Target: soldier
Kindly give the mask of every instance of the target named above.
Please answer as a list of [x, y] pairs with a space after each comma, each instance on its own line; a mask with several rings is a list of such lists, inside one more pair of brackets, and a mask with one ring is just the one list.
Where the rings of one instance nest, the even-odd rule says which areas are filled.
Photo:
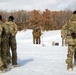
[[41, 43], [40, 37], [41, 35], [41, 29], [39, 27], [35, 27], [33, 30], [32, 35], [33, 33], [33, 43], [36, 44], [34, 43], [39, 44]]
[[3, 62], [2, 69], [3, 71], [4, 69], [7, 70], [8, 69], [7, 58], [7, 43], [6, 45], [7, 40], [6, 42], [7, 38], [6, 38], [8, 31], [7, 27], [2, 21], [2, 17], [0, 16], [1, 17], [0, 21], [1, 19], [0, 23], [2, 27], [3, 31], [2, 29], [1, 38], [1, 58]]
[[2, 18], [0, 14], [0, 73], [2, 73], [2, 69], [1, 69], [3, 65], [3, 62], [1, 58], [2, 58], [1, 55], [1, 37], [2, 39], [1, 35], [3, 30], [2, 27]]
[[76, 65], [76, 54], [75, 56], [76, 50], [75, 52], [76, 48], [76, 11], [74, 11], [72, 17], [71, 18], [65, 27], [66, 27], [67, 33], [66, 32], [67, 37], [66, 35], [66, 40], [65, 40], [68, 45], [68, 52], [66, 61], [67, 65], [67, 67], [68, 71], [72, 71], [73, 67], [73, 54], [74, 56], [74, 65]]
[[62, 40], [62, 46], [67, 46], [65, 39], [66, 37], [66, 31], [67, 33], [66, 29], [66, 25], [64, 25], [61, 30], [61, 34]]
[[[9, 48], [8, 52], [7, 57], [10, 58], [10, 49], [11, 47], [12, 57], [12, 64], [14, 67], [19, 66], [17, 62], [17, 50], [16, 37], [17, 29], [17, 25], [12, 21], [14, 21], [14, 17], [13, 16], [9, 16], [8, 21], [7, 23], [6, 21], [6, 24], [9, 28], [10, 32], [9, 30], [10, 34], [9, 32]], [[10, 60], [11, 59], [7, 60], [10, 61]]]

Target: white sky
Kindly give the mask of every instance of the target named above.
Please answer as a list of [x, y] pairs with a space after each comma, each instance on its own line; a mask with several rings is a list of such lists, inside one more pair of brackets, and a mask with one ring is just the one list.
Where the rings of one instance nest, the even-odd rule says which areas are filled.
[[76, 0], [0, 0], [0, 9], [3, 10], [11, 11], [12, 10], [23, 10], [21, 9], [26, 10], [31, 10], [35, 9], [38, 10], [42, 10], [42, 11], [46, 9], [53, 10], [53, 11], [56, 10], [63, 10], [67, 8], [71, 8], [71, 9], [75, 10], [75, 8]]

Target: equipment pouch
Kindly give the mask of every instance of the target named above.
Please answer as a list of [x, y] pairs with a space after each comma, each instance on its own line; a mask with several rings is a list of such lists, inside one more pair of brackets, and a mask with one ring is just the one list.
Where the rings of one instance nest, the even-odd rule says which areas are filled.
[[70, 36], [67, 36], [65, 40], [68, 45], [76, 45], [76, 39], [74, 39]]
[[72, 38], [75, 39], [76, 37], [76, 33], [71, 33]]

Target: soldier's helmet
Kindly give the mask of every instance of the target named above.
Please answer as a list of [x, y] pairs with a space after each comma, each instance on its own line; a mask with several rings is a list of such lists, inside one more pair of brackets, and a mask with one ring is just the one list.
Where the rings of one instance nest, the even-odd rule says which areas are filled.
[[13, 16], [9, 16], [8, 21], [13, 21], [14, 19], [14, 17]]
[[0, 19], [2, 22], [2, 16], [0, 14]]

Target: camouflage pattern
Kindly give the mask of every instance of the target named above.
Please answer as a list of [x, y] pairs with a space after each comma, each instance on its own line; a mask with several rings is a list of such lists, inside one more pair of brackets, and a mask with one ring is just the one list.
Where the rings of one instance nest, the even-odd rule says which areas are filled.
[[6, 39], [7, 49], [7, 64], [9, 65], [11, 62], [11, 56], [10, 51], [9, 40], [10, 30], [8, 25], [6, 23], [6, 25], [8, 28], [8, 33], [6, 37], [7, 41]]
[[68, 44], [68, 52], [66, 62], [67, 63], [69, 68], [73, 67], [72, 66], [73, 55], [76, 48], [76, 46], [69, 46]]
[[74, 64], [76, 67], [76, 50], [75, 48], [74, 55]]
[[2, 59], [0, 57], [0, 69], [2, 67], [3, 63]]
[[39, 27], [35, 27], [33, 30], [32, 35], [33, 33], [33, 44], [40, 44], [41, 42], [40, 35], [41, 37], [41, 29]]
[[3, 30], [1, 24], [1, 20], [0, 23], [0, 58], [1, 56], [1, 35]]
[[8, 29], [6, 25], [2, 22], [1, 21], [1, 25], [3, 30], [1, 36], [2, 37], [1, 40], [1, 56], [3, 63], [3, 67], [6, 68], [7, 68], [8, 64], [7, 66], [7, 53], [6, 55], [7, 51], [7, 38], [6, 38], [8, 33]]
[[[17, 54], [16, 49], [17, 51], [16, 39], [17, 27], [17, 26], [14, 22], [11, 21], [7, 22], [6, 23], [7, 27], [8, 25], [9, 31], [9, 45], [8, 49], [9, 47], [7, 56], [9, 59], [11, 54], [10, 53], [10, 49], [11, 47], [12, 57], [12, 63], [13, 65], [17, 64]], [[10, 60], [11, 59], [7, 60], [10, 61]]]
[[[75, 21], [71, 19], [69, 22], [70, 23], [66, 23], [68, 24], [66, 28], [67, 28], [67, 31], [66, 36], [67, 34], [66, 39], [66, 43], [70, 45], [76, 45], [76, 39], [73, 39], [72, 35], [70, 34], [75, 33], [76, 33], [76, 21]], [[75, 16], [75, 15], [74, 14], [74, 16]], [[73, 18], [73, 17], [72, 16], [72, 18]]]
[[67, 46], [65, 39], [66, 37], [67, 30], [66, 29], [66, 25], [64, 25], [61, 30], [61, 34], [62, 40], [62, 46]]
[[11, 22], [6, 22], [5, 24], [7, 25], [9, 30], [9, 34], [12, 34], [10, 35], [15, 36], [17, 32], [17, 25], [13, 22], [9, 21]]
[[[67, 65], [67, 69], [72, 68], [73, 67], [72, 63], [73, 63], [73, 53], [74, 55], [74, 56], [76, 56], [75, 54], [76, 54], [75, 52], [76, 48], [76, 38], [73, 38], [72, 33], [76, 33], [76, 15], [75, 13], [66, 25], [65, 27], [67, 31], [66, 34], [66, 39], [65, 40], [68, 45], [68, 52], [66, 61]], [[75, 57], [74, 57], [75, 60], [76, 58], [76, 57]]]
[[3, 30], [1, 25], [2, 23], [0, 20], [0, 70], [3, 64], [3, 62], [1, 56], [1, 35]]

